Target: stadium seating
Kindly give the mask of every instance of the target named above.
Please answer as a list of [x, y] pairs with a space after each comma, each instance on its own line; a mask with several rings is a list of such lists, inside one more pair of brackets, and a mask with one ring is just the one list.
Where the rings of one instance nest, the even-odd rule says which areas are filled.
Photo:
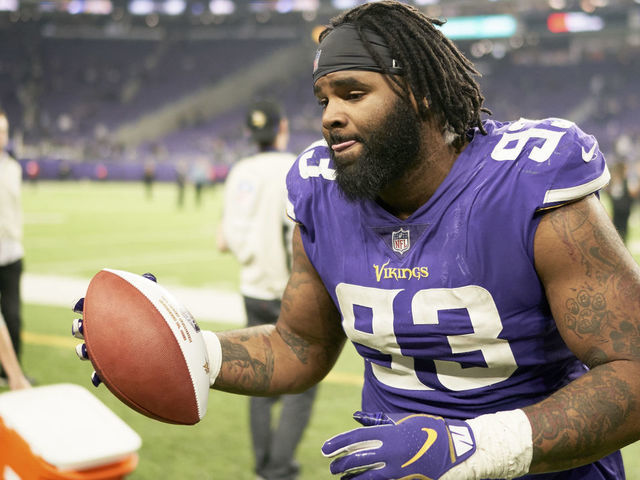
[[[177, 162], [191, 163], [204, 156], [213, 164], [228, 166], [251, 149], [243, 127], [245, 105], [251, 100], [246, 92], [239, 95], [231, 107], [212, 116], [195, 110], [165, 133], [134, 145], [114, 141], [114, 132], [135, 124], [141, 117], [159, 115], [195, 92], [229, 81], [239, 81], [247, 69], [301, 42], [295, 38], [243, 38], [189, 39], [178, 35], [155, 38], [85, 38], [80, 40], [47, 34], [47, 28], [21, 25], [0, 27], [0, 104], [8, 112], [13, 130], [21, 132], [24, 145], [20, 156], [25, 159], [49, 160], [57, 163], [41, 169], [41, 176], [53, 175], [61, 161], [94, 164], [78, 175], [89, 175], [97, 163], [138, 165], [128, 176], [136, 179], [142, 164], [150, 158], [159, 163], [171, 165], [160, 178], [171, 179]], [[634, 114], [640, 106], [640, 96], [635, 85], [640, 69], [639, 55], [572, 55], [569, 60], [551, 62], [515, 51], [498, 60], [488, 55], [477, 60], [487, 104], [497, 120], [512, 120], [521, 116], [536, 118], [551, 116], [569, 118], [597, 137], [604, 152], [611, 151], [618, 135], [623, 132], [633, 136], [640, 134], [640, 119]], [[250, 73], [256, 86], [251, 96], [273, 96], [283, 100], [291, 121], [291, 149], [298, 151], [319, 138], [320, 112], [312, 95], [310, 66], [314, 47], [311, 43], [301, 46], [308, 50], [308, 68], [277, 72], [265, 86], [257, 83], [261, 71]]]

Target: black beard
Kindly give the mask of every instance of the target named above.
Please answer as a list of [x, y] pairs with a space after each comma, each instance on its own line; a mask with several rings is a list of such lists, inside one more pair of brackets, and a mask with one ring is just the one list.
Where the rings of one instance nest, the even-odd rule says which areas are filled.
[[[341, 165], [333, 158], [336, 171], [336, 181], [341, 190], [349, 200], [367, 199], [374, 200], [384, 188], [402, 176], [416, 166], [419, 160], [420, 146], [420, 124], [419, 117], [413, 109], [402, 100], [398, 98], [389, 115], [386, 119], [377, 129], [373, 130], [363, 139], [359, 138], [363, 152], [358, 160], [348, 165]], [[334, 157], [334, 152], [330, 149], [330, 155]]]

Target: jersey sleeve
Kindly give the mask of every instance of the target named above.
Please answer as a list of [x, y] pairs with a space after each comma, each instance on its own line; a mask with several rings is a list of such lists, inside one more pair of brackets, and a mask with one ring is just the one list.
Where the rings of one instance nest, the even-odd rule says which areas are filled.
[[331, 168], [328, 147], [325, 141], [321, 140], [312, 144], [300, 154], [294, 163], [287, 176], [287, 192], [288, 196], [287, 209], [287, 215], [307, 232], [313, 239], [313, 218], [314, 204], [319, 203], [321, 192], [327, 181], [333, 183], [335, 176], [335, 170]]
[[[536, 210], [545, 210], [578, 200], [592, 193], [596, 193], [608, 184], [610, 176], [603, 153], [600, 151], [597, 140], [591, 135], [587, 134], [574, 124], [566, 122], [570, 125], [560, 139], [556, 148], [549, 160], [552, 171], [548, 178], [548, 182], [544, 191], [538, 196], [539, 200]], [[555, 124], [567, 121], [550, 119], [549, 122], [550, 128]]]

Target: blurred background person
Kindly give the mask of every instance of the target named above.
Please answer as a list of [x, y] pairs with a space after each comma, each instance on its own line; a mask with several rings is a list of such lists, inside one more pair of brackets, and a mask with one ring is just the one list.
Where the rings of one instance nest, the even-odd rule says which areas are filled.
[[611, 180], [608, 186], [607, 191], [611, 200], [611, 210], [613, 223], [626, 245], [629, 239], [629, 222], [633, 207], [640, 193], [640, 183], [638, 179], [637, 165], [632, 161], [632, 157], [635, 152], [631, 139], [628, 136], [624, 135], [619, 138], [614, 147], [614, 153], [610, 168], [611, 174]]
[[0, 365], [4, 370], [5, 379], [0, 383], [0, 387], [7, 386], [12, 390], [22, 389], [31, 387], [30, 383], [23, 372], [12, 344], [8, 329], [2, 315], [0, 313]]
[[[4, 319], [0, 328], [6, 327], [12, 344], [12, 349], [19, 362], [21, 350], [21, 302], [20, 285], [23, 268], [24, 247], [22, 243], [23, 227], [21, 197], [22, 177], [22, 170], [20, 165], [7, 151], [9, 140], [9, 124], [7, 115], [0, 106], [0, 312]], [[0, 384], [7, 383], [8, 366], [5, 365], [5, 360], [2, 356], [2, 363], [3, 369], [0, 369]]]
[[149, 159], [145, 161], [143, 169], [143, 182], [145, 186], [146, 199], [151, 200], [153, 196], [153, 185], [156, 178], [156, 169], [155, 160]]
[[209, 183], [210, 166], [208, 162], [205, 158], [199, 158], [191, 165], [190, 174], [190, 179], [194, 186], [195, 194], [195, 202], [198, 207], [202, 205], [202, 194], [204, 189]]
[[184, 204], [185, 189], [187, 180], [187, 164], [183, 161], [179, 161], [175, 166], [175, 180], [177, 188], [177, 204], [178, 208], [182, 208]]
[[[248, 111], [247, 122], [253, 142], [258, 146], [258, 153], [240, 160], [233, 166], [225, 183], [223, 214], [217, 247], [222, 251], [231, 251], [240, 263], [240, 289], [243, 296], [248, 326], [275, 323], [279, 314], [282, 296], [290, 271], [290, 247], [293, 224], [286, 216], [286, 175], [296, 156], [285, 151], [289, 140], [288, 121], [278, 103], [270, 100], [262, 100], [254, 103]], [[250, 402], [250, 423], [257, 479], [272, 480], [295, 480], [300, 468], [294, 458], [296, 448], [309, 421], [316, 391], [315, 387], [301, 394], [276, 397], [251, 397]], [[272, 408], [279, 399], [283, 402], [279, 420], [272, 428]]]

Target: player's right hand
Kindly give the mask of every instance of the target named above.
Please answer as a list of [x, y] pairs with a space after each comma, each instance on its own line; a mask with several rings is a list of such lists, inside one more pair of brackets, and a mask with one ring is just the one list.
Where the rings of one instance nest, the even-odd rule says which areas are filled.
[[[80, 339], [84, 339], [83, 324], [83, 318], [80, 317], [73, 320], [71, 329], [73, 337]], [[83, 343], [77, 345], [75, 350], [78, 357], [82, 360], [89, 360], [86, 345]], [[84, 306], [84, 297], [83, 297], [74, 302], [72, 309], [74, 313], [81, 315], [83, 314]], [[96, 372], [94, 371], [91, 376], [91, 381], [94, 386], [100, 385], [101, 381]], [[157, 283], [157, 278], [152, 273], [146, 273], [141, 275]]]

